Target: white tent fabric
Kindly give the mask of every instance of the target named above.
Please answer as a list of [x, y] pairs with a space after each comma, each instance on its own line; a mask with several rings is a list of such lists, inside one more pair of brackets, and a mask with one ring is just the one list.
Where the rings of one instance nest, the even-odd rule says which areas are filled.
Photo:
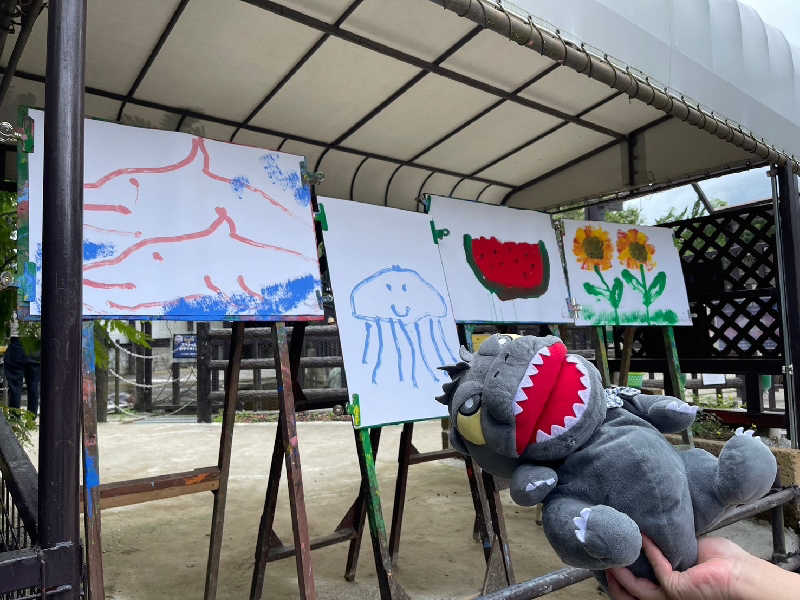
[[[699, 95], [716, 113], [743, 120], [764, 143], [734, 144], [654, 107], [557, 59], [511, 42], [500, 29], [455, 14], [451, 0], [88, 0], [86, 113], [90, 116], [141, 126], [187, 131], [206, 137], [305, 155], [309, 169], [326, 173], [318, 194], [416, 210], [419, 196], [428, 193], [532, 209], [550, 209], [572, 203], [625, 196], [762, 164], [780, 146], [796, 145], [797, 71], [789, 71], [789, 49], [782, 53], [777, 34], [765, 28], [762, 37], [751, 34], [757, 17], [731, 0], [653, 0], [644, 11], [636, 0], [573, 0], [559, 3], [531, 0], [530, 9], [606, 49], [691, 94]], [[17, 121], [17, 105], [44, 106], [47, 13], [35, 22], [5, 96], [0, 99], [0, 120]], [[0, 59], [5, 74], [19, 35], [8, 35]], [[6, 147], [5, 176], [16, 179], [13, 148]], [[495, 0], [471, 0], [469, 6], [498, 10]], [[732, 72], [737, 55], [747, 58], [740, 79]], [[724, 54], [730, 37], [742, 45], [738, 55]], [[741, 22], [729, 17], [728, 4], [747, 17]], [[745, 92], [733, 94], [748, 76]]]
[[513, 0], [520, 8], [551, 23], [564, 34], [570, 34], [649, 75], [653, 79], [734, 121], [792, 155], [800, 157], [800, 48], [790, 45], [781, 31], [765, 23], [753, 8], [735, 0], [576, 0], [557, 3], [546, 0]]

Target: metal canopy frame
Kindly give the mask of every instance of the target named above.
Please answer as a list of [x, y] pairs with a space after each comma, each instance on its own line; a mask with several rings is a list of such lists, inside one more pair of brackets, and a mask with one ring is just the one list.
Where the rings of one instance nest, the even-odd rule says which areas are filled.
[[[385, 187], [384, 204], [388, 205], [389, 190], [396, 174], [404, 167], [411, 167], [457, 178], [450, 195], [465, 181], [484, 183], [480, 195], [493, 185], [515, 191], [520, 187], [506, 181], [480, 176], [479, 173], [571, 123], [611, 137], [619, 143], [630, 137], [582, 118], [588, 113], [617, 98], [622, 92], [616, 92], [573, 115], [522, 96], [521, 92], [561, 66], [557, 61], [512, 90], [508, 91], [442, 66], [445, 61], [486, 28], [478, 24], [432, 61], [427, 61], [363, 36], [341, 29], [346, 20], [365, 0], [353, 0], [332, 24], [269, 0], [242, 0], [247, 3], [323, 33], [241, 122], [135, 97], [136, 92], [185, 11], [189, 0], [181, 0], [125, 95], [88, 86], [86, 93], [121, 102], [115, 121], [121, 121], [125, 107], [130, 104], [180, 115], [176, 130], [180, 130], [187, 117], [235, 128], [229, 139], [232, 143], [241, 130], [283, 138], [281, 145], [290, 140], [324, 148], [315, 165], [315, 170], [319, 169], [330, 149], [364, 157], [354, 173], [350, 188], [352, 194], [359, 169], [368, 158], [397, 164]], [[331, 36], [421, 69], [418, 73], [330, 142], [268, 128], [252, 125], [252, 120], [277, 94]], [[474, 89], [496, 96], [498, 100], [466, 120], [407, 159], [357, 149], [345, 145], [345, 141], [376, 116], [400, 98], [431, 72]], [[462, 172], [417, 162], [421, 157], [507, 102], [516, 103], [562, 121], [528, 141], [505, 152], [470, 172]], [[15, 62], [2, 70], [4, 83], [15, 77], [45, 84], [44, 76], [19, 70]], [[17, 40], [20, 57], [27, 41], [27, 35]], [[0, 89], [0, 103], [4, 98], [7, 86]], [[28, 32], [33, 25], [34, 17], [27, 20]]]

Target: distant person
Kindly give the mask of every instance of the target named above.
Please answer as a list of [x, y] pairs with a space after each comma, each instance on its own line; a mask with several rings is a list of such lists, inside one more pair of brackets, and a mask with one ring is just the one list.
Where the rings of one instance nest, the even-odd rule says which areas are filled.
[[10, 341], [4, 356], [4, 370], [9, 392], [9, 406], [18, 409], [22, 408], [22, 392], [23, 378], [27, 388], [27, 410], [38, 416], [39, 400], [40, 370], [40, 358], [38, 353], [27, 354], [19, 336], [19, 325], [15, 311], [10, 324]]

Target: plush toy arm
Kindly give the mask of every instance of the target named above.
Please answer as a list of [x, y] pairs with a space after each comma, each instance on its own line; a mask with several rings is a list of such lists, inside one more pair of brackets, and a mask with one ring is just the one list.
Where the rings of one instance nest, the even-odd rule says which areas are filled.
[[522, 506], [533, 506], [542, 502], [545, 497], [553, 490], [557, 483], [557, 475], [555, 471], [547, 467], [523, 464], [517, 467], [513, 473], [510, 486], [510, 493], [514, 502]]
[[543, 514], [544, 532], [550, 543], [563, 562], [571, 566], [595, 570], [628, 566], [635, 562], [640, 554], [642, 546], [641, 532], [635, 522], [625, 514], [605, 505], [591, 505], [569, 497], [559, 497], [546, 503]]
[[649, 422], [662, 433], [677, 433], [690, 427], [694, 421], [698, 408], [697, 406], [690, 405], [676, 398], [668, 396], [638, 394], [631, 397], [623, 398], [623, 407], [636, 415]]

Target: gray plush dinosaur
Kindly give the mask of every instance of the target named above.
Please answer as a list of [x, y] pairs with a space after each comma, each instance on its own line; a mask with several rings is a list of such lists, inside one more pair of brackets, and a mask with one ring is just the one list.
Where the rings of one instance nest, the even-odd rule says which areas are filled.
[[493, 475], [511, 480], [511, 498], [523, 507], [543, 503], [543, 532], [565, 564], [594, 570], [604, 584], [603, 569], [628, 565], [638, 577], [655, 578], [642, 549], [641, 531], [656, 543], [677, 570], [684, 570], [697, 563], [697, 534], [716, 522], [728, 506], [755, 501], [769, 490], [776, 474], [776, 458], [753, 433], [740, 430], [725, 445], [718, 459], [702, 449], [677, 451], [661, 434], [683, 431], [694, 422], [696, 408], [671, 397], [644, 395], [627, 388], [604, 390], [598, 370], [581, 356], [571, 355], [557, 337], [516, 337], [497, 334], [484, 341], [474, 356], [462, 347], [458, 365], [442, 367], [452, 377], [438, 400], [450, 407], [450, 443]]

